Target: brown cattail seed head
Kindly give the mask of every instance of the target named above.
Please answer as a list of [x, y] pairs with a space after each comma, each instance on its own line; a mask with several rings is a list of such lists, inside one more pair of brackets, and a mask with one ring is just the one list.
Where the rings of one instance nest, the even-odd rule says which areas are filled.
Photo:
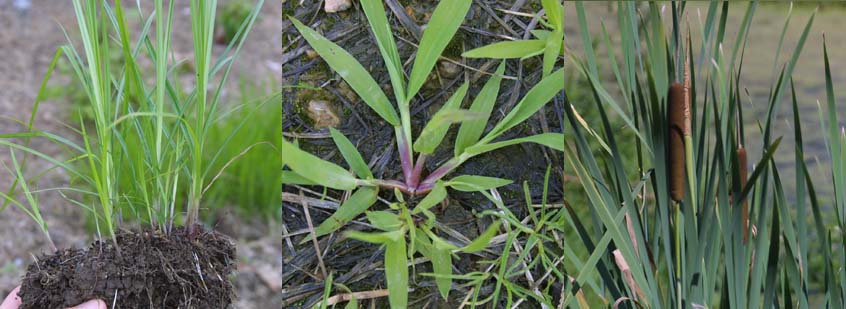
[[[740, 183], [739, 181], [740, 190], [743, 190], [747, 183], [748, 172], [747, 167], [747, 154], [745, 150], [742, 146], [739, 146], [736, 151], [738, 164], [739, 176]], [[743, 241], [746, 242], [748, 238], [748, 220], [749, 216], [748, 211], [748, 204], [747, 200], [743, 197], [742, 204], [741, 214], [742, 218], [742, 225]]]
[[683, 86], [677, 82], [670, 85], [668, 97], [669, 148], [669, 156], [670, 190], [671, 198], [676, 201], [683, 200], [685, 193], [685, 149], [684, 145], [685, 113], [685, 96]]

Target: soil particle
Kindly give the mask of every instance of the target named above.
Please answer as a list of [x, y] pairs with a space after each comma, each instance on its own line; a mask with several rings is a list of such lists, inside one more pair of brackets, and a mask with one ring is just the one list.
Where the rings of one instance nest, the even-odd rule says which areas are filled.
[[169, 236], [153, 230], [139, 233], [119, 232], [115, 241], [97, 241], [85, 249], [66, 249], [49, 256], [42, 256], [29, 266], [19, 294], [23, 302], [22, 308], [62, 308], [76, 305], [93, 298], [112, 300], [126, 308], [226, 308], [232, 301], [234, 295], [230, 275], [234, 269], [235, 246], [226, 236], [213, 232], [201, 233], [193, 240], [188, 237], [186, 228], [178, 228]]

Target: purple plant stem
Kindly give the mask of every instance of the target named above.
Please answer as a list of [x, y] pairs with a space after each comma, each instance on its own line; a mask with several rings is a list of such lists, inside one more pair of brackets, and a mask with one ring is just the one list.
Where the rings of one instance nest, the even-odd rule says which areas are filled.
[[458, 166], [459, 164], [458, 158], [453, 158], [445, 163], [426, 177], [422, 183], [417, 187], [429, 186], [429, 187], [433, 186], [435, 182], [439, 180], [445, 176]]
[[408, 193], [412, 193], [413, 191], [409, 189], [409, 187], [404, 183], [399, 181], [393, 180], [374, 180], [374, 183], [383, 188], [398, 189], [403, 192]]
[[427, 158], [426, 154], [421, 153], [418, 157], [417, 161], [415, 163], [414, 168], [409, 178], [407, 178], [407, 184], [409, 188], [417, 188], [420, 182], [420, 178], [422, 175], [422, 170], [424, 166], [426, 158]]
[[405, 135], [402, 131], [402, 127], [396, 127], [396, 132], [398, 149], [400, 157], [404, 178], [407, 182], [412, 177], [413, 169], [413, 161], [412, 157], [411, 148]]

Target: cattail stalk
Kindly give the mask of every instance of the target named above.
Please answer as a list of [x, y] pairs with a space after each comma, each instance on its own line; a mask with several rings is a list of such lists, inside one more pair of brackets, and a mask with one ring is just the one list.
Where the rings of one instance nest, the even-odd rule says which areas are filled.
[[690, 129], [687, 123], [689, 116], [689, 110], [685, 101], [686, 97], [684, 87], [678, 83], [674, 83], [670, 85], [668, 97], [669, 148], [669, 162], [670, 194], [672, 199], [677, 202], [683, 200], [685, 193], [686, 178], [685, 169], [685, 136], [690, 136]]
[[[748, 174], [747, 163], [747, 154], [745, 150], [742, 145], [737, 148], [736, 152], [738, 164], [739, 176], [739, 186], [741, 191], [746, 187]], [[741, 197], [742, 199], [741, 217], [742, 223], [742, 232], [743, 242], [746, 243], [748, 239], [748, 221], [749, 217], [748, 210], [748, 202], [745, 197]]]

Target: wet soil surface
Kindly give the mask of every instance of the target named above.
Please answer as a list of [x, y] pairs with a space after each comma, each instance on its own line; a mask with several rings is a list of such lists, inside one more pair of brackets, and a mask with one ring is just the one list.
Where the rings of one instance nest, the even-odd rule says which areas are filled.
[[[343, 166], [347, 166], [333, 144], [327, 128], [321, 128], [307, 112], [309, 101], [318, 100], [330, 103], [339, 119], [337, 128], [355, 144], [377, 178], [399, 180], [402, 176], [393, 129], [374, 112], [313, 52], [288, 20], [283, 20], [283, 85], [304, 85], [314, 89], [299, 88], [287, 91], [284, 98], [283, 133], [289, 140], [297, 138], [302, 149]], [[537, 23], [530, 17], [505, 14], [502, 10], [534, 12], [540, 9], [539, 2], [486, 1], [474, 3], [462, 26], [446, 50], [438, 63], [420, 93], [411, 103], [413, 135], [417, 136], [428, 120], [465, 81], [469, 81], [470, 89], [462, 107], [466, 108], [499, 64], [499, 60], [460, 58], [463, 51], [509, 38], [526, 38]], [[282, 276], [285, 287], [283, 291], [284, 306], [307, 307], [319, 301], [324, 286], [313, 244], [298, 244], [307, 232], [308, 226], [304, 218], [307, 210], [316, 226], [328, 217], [344, 198], [344, 193], [330, 190], [325, 198], [321, 187], [286, 186], [283, 198], [283, 222], [286, 244], [283, 254], [285, 265]], [[506, 205], [520, 218], [526, 214], [523, 181], [528, 182], [534, 202], [539, 203], [547, 167], [552, 171], [549, 184], [549, 201], [562, 200], [562, 155], [533, 143], [508, 147], [473, 158], [450, 175], [455, 176], [465, 174], [511, 179], [515, 183], [498, 189]], [[389, 78], [363, 12], [357, 4], [345, 12], [329, 14], [323, 12], [321, 3], [307, 4], [290, 1], [283, 6], [283, 16], [293, 16], [350, 52], [368, 71], [391, 98]], [[338, 234], [321, 238], [319, 244], [323, 261], [330, 272], [335, 272], [334, 281], [347, 286], [355, 292], [384, 288], [381, 250], [375, 245], [342, 239]], [[420, 35], [437, 1], [386, 1], [386, 9], [406, 73], [410, 71]], [[496, 207], [481, 194], [450, 191], [447, 203], [437, 211], [441, 235], [457, 242], [444, 231], [449, 229], [471, 239], [486, 228], [491, 220], [479, 218], [476, 213]], [[507, 62], [506, 75], [488, 129], [501, 120], [540, 78], [540, 58]], [[548, 132], [563, 132], [563, 98], [557, 97], [527, 122], [507, 132], [501, 140]], [[430, 277], [413, 275], [410, 282], [415, 289], [410, 301], [443, 303]], [[457, 129], [454, 125], [436, 152], [426, 160], [425, 171], [431, 171], [452, 157], [452, 147]], [[456, 264], [457, 274], [478, 271], [481, 266], [467, 258]], [[322, 200], [321, 205], [300, 203], [300, 193], [313, 202]], [[361, 222], [351, 222], [344, 229], [365, 229]], [[395, 199], [389, 190], [382, 190], [381, 196], [390, 202]], [[427, 272], [428, 263], [418, 263], [415, 273]], [[377, 307], [388, 305], [386, 299], [376, 299]], [[388, 208], [382, 203], [377, 203], [371, 210]], [[411, 208], [415, 198], [406, 197]]]
[[19, 293], [23, 303], [22, 308], [60, 308], [74, 306], [90, 299], [100, 299], [114, 301], [127, 308], [226, 308], [232, 301], [234, 295], [230, 275], [234, 269], [235, 246], [229, 238], [215, 232], [202, 232], [194, 237], [188, 235], [187, 229], [179, 228], [168, 235], [155, 231], [138, 233], [122, 232], [118, 234], [115, 241], [95, 242], [85, 249], [65, 249], [53, 255], [42, 256], [29, 266]]

